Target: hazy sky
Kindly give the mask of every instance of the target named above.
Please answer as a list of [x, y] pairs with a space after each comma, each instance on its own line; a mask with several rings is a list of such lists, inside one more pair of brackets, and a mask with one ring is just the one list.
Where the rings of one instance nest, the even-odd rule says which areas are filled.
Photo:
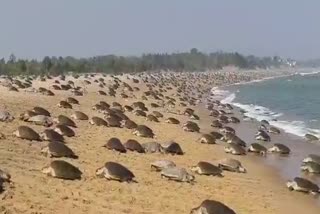
[[7, 57], [12, 53], [19, 57], [28, 58], [41, 58], [46, 55], [64, 56], [69, 55], [79, 57], [106, 54], [139, 55], [146, 52], [167, 52], [186, 51], [193, 47], [206, 52], [219, 50], [228, 51], [237, 51], [244, 54], [269, 55], [278, 55], [297, 58], [313, 58], [320, 57], [320, 0], [162, 0], [0, 0], [0, 57]]

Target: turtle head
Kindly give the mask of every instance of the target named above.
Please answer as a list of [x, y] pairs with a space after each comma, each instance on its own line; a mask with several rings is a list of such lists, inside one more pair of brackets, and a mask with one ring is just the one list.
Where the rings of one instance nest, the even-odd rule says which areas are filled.
[[42, 141], [43, 140], [47, 140], [47, 136], [46, 136], [45, 132], [41, 132], [39, 135]]
[[268, 149], [268, 150], [266, 151], [270, 153], [275, 152], [275, 147], [272, 147]]
[[286, 183], [286, 185], [290, 191], [294, 190], [293, 185], [294, 187], [294, 182], [290, 180], [289, 179]]
[[304, 164], [299, 168], [303, 171], [306, 171], [310, 168], [306, 165]]
[[53, 171], [51, 167], [47, 166], [43, 168], [42, 167], [41, 172], [47, 175], [52, 175], [52, 171]]
[[17, 130], [13, 132], [12, 135], [15, 136], [19, 137], [20, 135], [19, 130]]
[[104, 175], [105, 168], [103, 167], [99, 168], [96, 170], [96, 176], [99, 177], [103, 177]]
[[266, 157], [266, 151], [260, 151], [260, 155], [264, 157]]
[[244, 167], [240, 166], [238, 170], [240, 173], [246, 173], [247, 171]]

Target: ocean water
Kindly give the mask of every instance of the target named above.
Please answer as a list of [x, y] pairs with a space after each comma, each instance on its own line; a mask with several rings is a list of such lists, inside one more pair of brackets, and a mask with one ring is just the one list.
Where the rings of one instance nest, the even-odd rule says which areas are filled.
[[259, 121], [264, 119], [270, 122], [271, 125], [282, 129], [286, 132], [302, 137], [308, 133], [313, 134], [320, 137], [320, 72], [314, 72], [312, 73], [302, 73], [289, 76], [259, 81], [243, 84], [233, 85], [215, 92], [221, 95], [223, 98], [222, 102], [230, 103], [246, 111], [245, 115]]

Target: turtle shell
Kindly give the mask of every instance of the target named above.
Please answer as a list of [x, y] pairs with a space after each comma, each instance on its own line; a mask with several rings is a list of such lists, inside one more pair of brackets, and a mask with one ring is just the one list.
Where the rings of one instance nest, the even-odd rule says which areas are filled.
[[75, 119], [80, 120], [88, 120], [89, 118], [86, 114], [80, 111], [75, 111], [73, 115], [71, 116]]
[[50, 117], [51, 116], [50, 112], [43, 108], [38, 106], [34, 107], [32, 111], [39, 115], [44, 115]]
[[58, 142], [50, 142], [48, 145], [48, 153], [53, 157], [66, 157], [73, 158], [77, 159], [78, 157], [79, 156], [75, 155], [73, 151], [66, 145], [62, 143]]
[[73, 129], [72, 130], [69, 126], [63, 125], [57, 125], [54, 130], [60, 134], [64, 136], [71, 137], [75, 136], [75, 133]]
[[17, 130], [19, 136], [18, 137], [23, 139], [30, 140], [34, 140], [39, 141], [41, 140], [40, 135], [31, 128], [27, 126], [19, 126]]
[[132, 139], [129, 139], [124, 145], [124, 146], [127, 150], [139, 152], [137, 153], [145, 153], [145, 151], [141, 144], [137, 141]]
[[190, 213], [191, 214], [198, 214], [202, 213], [211, 214], [237, 214], [233, 210], [224, 204], [220, 202], [213, 200], [205, 200], [197, 207], [192, 209]]
[[64, 137], [60, 134], [52, 129], [47, 129], [45, 130], [44, 130], [42, 134], [43, 136], [43, 140], [47, 140], [53, 142], [64, 142]]
[[210, 163], [204, 161], [200, 161], [195, 167], [195, 168], [199, 168], [200, 170], [195, 172], [199, 173], [197, 174], [208, 175], [214, 175], [214, 176], [216, 175], [221, 176], [222, 174], [222, 170], [218, 167]]
[[[78, 168], [67, 162], [62, 160], [55, 160], [50, 163], [49, 169], [52, 170], [51, 174], [47, 173], [53, 177], [63, 179], [73, 180], [77, 179], [81, 179], [82, 173]], [[44, 173], [46, 173], [44, 169]]]
[[105, 168], [110, 176], [114, 179], [123, 182], [125, 181], [128, 182], [133, 180], [135, 176], [131, 171], [124, 166], [118, 163], [114, 162], [106, 162], [105, 164]]
[[126, 149], [118, 138], [110, 138], [104, 146], [105, 147], [110, 150], [114, 150], [122, 153], [126, 153]]
[[77, 127], [74, 121], [68, 117], [63, 115], [59, 115], [57, 119], [59, 125], [64, 125], [76, 128]]

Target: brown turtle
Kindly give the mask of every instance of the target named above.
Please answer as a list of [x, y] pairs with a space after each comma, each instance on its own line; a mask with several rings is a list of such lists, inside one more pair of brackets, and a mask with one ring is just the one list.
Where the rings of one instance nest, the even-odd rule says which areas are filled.
[[203, 161], [199, 161], [197, 165], [191, 167], [191, 170], [198, 174], [203, 175], [207, 175], [214, 176], [223, 177], [222, 172], [222, 171], [219, 167], [212, 164], [208, 162]]
[[158, 118], [155, 116], [151, 114], [149, 114], [148, 116], [147, 114], [146, 120], [149, 121], [155, 122], [159, 122]]
[[66, 101], [60, 101], [58, 105], [59, 109], [60, 108], [72, 109], [72, 105]]
[[152, 113], [154, 116], [158, 118], [162, 118], [163, 116], [163, 114], [158, 111], [153, 111]]
[[79, 101], [76, 99], [72, 97], [68, 97], [66, 100], [66, 102], [68, 102], [70, 104], [74, 104], [79, 105]]
[[55, 178], [64, 179], [70, 180], [81, 179], [82, 173], [78, 168], [67, 162], [62, 160], [55, 160], [51, 162], [49, 166], [43, 168], [42, 171], [45, 174], [49, 176], [51, 176]]
[[200, 130], [200, 129], [197, 123], [191, 121], [187, 121], [184, 125], [183, 123], [183, 130], [189, 132], [199, 132]]
[[171, 124], [180, 124], [180, 121], [178, 119], [171, 117], [170, 117], [166, 119], [165, 122]]
[[133, 134], [138, 136], [141, 137], [150, 138], [154, 138], [155, 136], [152, 130], [153, 129], [151, 129], [148, 127], [144, 125], [138, 125], [133, 132]]
[[216, 139], [210, 134], [203, 134], [199, 139], [198, 141], [201, 143], [206, 144], [216, 144]]
[[60, 134], [54, 130], [52, 129], [47, 129], [43, 131], [40, 135], [41, 139], [44, 140], [54, 142], [64, 142], [64, 137]]
[[66, 145], [62, 143], [58, 142], [50, 142], [46, 147], [41, 150], [41, 152], [45, 154], [50, 157], [67, 157], [77, 159], [78, 157], [79, 156], [75, 155], [73, 151]]
[[224, 204], [218, 201], [212, 200], [205, 200], [197, 207], [192, 209], [190, 213], [191, 214], [237, 214], [233, 210]]
[[58, 125], [54, 128], [54, 132], [55, 131], [61, 135], [69, 137], [71, 137], [75, 136], [75, 134], [74, 130], [69, 127], [70, 126], [62, 125]]
[[184, 154], [182, 150], [182, 149], [178, 143], [171, 141], [171, 142], [163, 144], [161, 144], [161, 150], [165, 153], [167, 153], [175, 155], [175, 154], [178, 155], [182, 155]]
[[93, 116], [95, 117], [92, 117], [89, 121], [90, 124], [98, 126], [108, 126], [107, 120], [106, 122], [104, 119], [103, 119], [99, 117]]
[[71, 115], [71, 119], [72, 118], [76, 120], [88, 120], [89, 118], [86, 114], [80, 111], [76, 111]]
[[38, 115], [44, 115], [50, 117], [51, 115], [49, 111], [41, 107], [37, 106], [33, 108], [32, 111], [36, 113]]
[[122, 165], [118, 163], [114, 162], [106, 162], [104, 166], [96, 170], [96, 175], [100, 177], [104, 177], [108, 180], [115, 180], [121, 182], [134, 182], [134, 180], [132, 180], [136, 177], [134, 175], [129, 169]]
[[13, 134], [19, 138], [20, 138], [33, 141], [41, 141], [40, 135], [31, 128], [27, 126], [19, 126], [18, 128]]
[[121, 121], [121, 126], [126, 128], [129, 129], [136, 129], [138, 125], [133, 121], [129, 119], [127, 120], [125, 120]]
[[64, 125], [76, 128], [77, 127], [74, 121], [68, 117], [63, 115], [59, 115], [54, 121], [59, 125]]
[[114, 150], [122, 153], [126, 153], [126, 149], [119, 139], [117, 138], [110, 138], [104, 146], [105, 147], [110, 150]]
[[122, 119], [120, 117], [113, 115], [112, 116], [106, 117], [105, 120], [107, 123], [109, 127], [121, 127], [121, 123]]
[[124, 143], [124, 147], [128, 150], [131, 151], [135, 151], [139, 153], [145, 153], [145, 151], [141, 144], [137, 141], [133, 139], [130, 139], [125, 142], [127, 143]]

